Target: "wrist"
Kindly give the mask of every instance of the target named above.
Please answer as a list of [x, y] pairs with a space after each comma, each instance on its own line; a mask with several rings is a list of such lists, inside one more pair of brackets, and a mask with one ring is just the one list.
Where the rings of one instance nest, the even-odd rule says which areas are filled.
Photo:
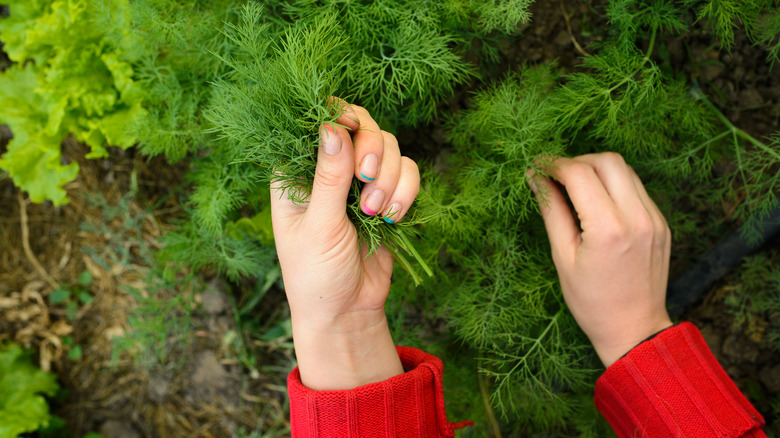
[[337, 317], [327, 321], [311, 321], [293, 316], [292, 323], [295, 350], [302, 383], [308, 388], [319, 391], [330, 390], [346, 390], [381, 381], [402, 373], [403, 369], [391, 336], [384, 311], [380, 312], [361, 312]]
[[644, 327], [633, 335], [629, 336], [629, 340], [623, 341], [617, 341], [609, 343], [593, 344], [597, 354], [606, 368], [609, 368], [612, 364], [626, 355], [634, 348], [641, 343], [673, 325], [673, 324], [668, 316]]

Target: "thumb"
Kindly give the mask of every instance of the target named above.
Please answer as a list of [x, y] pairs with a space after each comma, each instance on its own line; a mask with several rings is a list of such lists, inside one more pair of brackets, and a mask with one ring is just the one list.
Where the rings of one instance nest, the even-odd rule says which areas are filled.
[[311, 196], [307, 212], [320, 218], [336, 217], [346, 214], [346, 203], [353, 177], [354, 169], [354, 152], [351, 139], [348, 133], [344, 128], [325, 123], [320, 129], [321, 145], [319, 149]]

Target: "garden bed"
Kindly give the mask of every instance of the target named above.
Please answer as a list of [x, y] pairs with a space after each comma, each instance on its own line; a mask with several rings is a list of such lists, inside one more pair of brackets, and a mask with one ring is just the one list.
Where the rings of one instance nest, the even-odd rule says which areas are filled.
[[[285, 378], [294, 362], [283, 292], [276, 285], [261, 292], [251, 280], [228, 281], [215, 270], [162, 272], [154, 259], [164, 232], [175, 229], [185, 213], [184, 193], [189, 187], [187, 164], [172, 165], [162, 158], [147, 159], [134, 149], [110, 148], [108, 159], [86, 160], [87, 146], [69, 138], [63, 142], [63, 163], [78, 162], [81, 168], [76, 180], [64, 186], [72, 202], [64, 206], [29, 203], [8, 178], [0, 179], [0, 296], [11, 299], [0, 302], [0, 340], [12, 340], [34, 350], [36, 363], [57, 374], [62, 390], [52, 402], [53, 413], [62, 418], [74, 437], [97, 431], [104, 437], [231, 436], [284, 436], [289, 433]], [[778, 309], [753, 309], [741, 294], [750, 293], [749, 287], [773, 287], [766, 278], [747, 283], [743, 274], [750, 266], [745, 264], [723, 278], [680, 317], [695, 323], [728, 373], [769, 421], [767, 429], [780, 434], [780, 340], [769, 336], [780, 324]], [[780, 67], [767, 65], [765, 49], [751, 45], [742, 29], [736, 32], [732, 50], [723, 50], [708, 32], [694, 31], [682, 36], [661, 38], [652, 54], [661, 68], [684, 75], [689, 86], [698, 86], [731, 122], [754, 137], [762, 138], [780, 130]], [[522, 66], [555, 60], [562, 73], [573, 73], [604, 36], [601, 30], [607, 25], [602, 2], [568, 0], [536, 3], [530, 9], [534, 18], [501, 47], [501, 61], [456, 89], [452, 96], [438, 104], [441, 114], [472, 108], [474, 93]], [[742, 222], [734, 214], [737, 202], [725, 200], [717, 206], [695, 196], [697, 188], [692, 182], [680, 191], [689, 193], [664, 204], [668, 218], [677, 210], [696, 216], [696, 230], [675, 235], [671, 273], [677, 275]], [[435, 119], [429, 124], [396, 132], [403, 149], [415, 159], [445, 166], [452, 149], [443, 120]], [[756, 252], [775, 266], [780, 265], [780, 238], [776, 237]], [[429, 337], [443, 336], [449, 330], [444, 321], [426, 322]], [[5, 152], [12, 132], [0, 125], [0, 156]], [[734, 172], [732, 164], [715, 163], [715, 174]], [[67, 289], [67, 298], [52, 304], [51, 293]], [[478, 46], [466, 58], [479, 65]], [[4, 53], [0, 58], [0, 72], [11, 65]], [[237, 315], [237, 311], [253, 302], [250, 314]], [[526, 436], [524, 431], [505, 431], [505, 436]], [[567, 432], [576, 437], [575, 426]]]

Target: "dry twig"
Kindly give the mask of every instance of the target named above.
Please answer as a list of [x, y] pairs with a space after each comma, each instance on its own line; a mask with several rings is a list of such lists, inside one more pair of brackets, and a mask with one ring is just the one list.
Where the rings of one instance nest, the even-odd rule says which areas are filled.
[[22, 194], [21, 189], [18, 192], [18, 199], [20, 208], [22, 239], [22, 244], [24, 252], [29, 262], [34, 266], [36, 270], [54, 290], [58, 289], [58, 284], [54, 279], [39, 262], [31, 250], [29, 242], [29, 234], [28, 219], [26, 209], [27, 203]]
[[560, 0], [560, 5], [566, 25], [569, 36], [571, 41], [575, 47], [576, 50], [582, 55], [588, 57], [592, 55], [584, 50], [580, 45], [574, 36], [570, 20], [564, 4], [564, 0]]

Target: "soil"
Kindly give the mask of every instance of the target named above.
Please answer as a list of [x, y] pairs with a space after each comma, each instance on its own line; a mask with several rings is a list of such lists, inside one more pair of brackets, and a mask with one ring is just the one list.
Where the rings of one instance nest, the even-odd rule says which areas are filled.
[[[0, 265], [0, 292], [9, 299], [0, 304], [0, 340], [11, 339], [36, 351], [41, 368], [56, 372], [64, 389], [63, 398], [53, 404], [53, 413], [63, 418], [75, 436], [97, 431], [105, 438], [194, 436], [211, 437], [233, 436], [241, 429], [249, 431], [285, 423], [284, 370], [253, 375], [237, 360], [235, 352], [223, 342], [228, 334], [237, 332], [231, 301], [232, 291], [230, 286], [214, 281], [202, 292], [189, 288], [164, 292], [170, 294], [191, 294], [194, 302], [200, 302], [191, 315], [193, 339], [172, 339], [167, 348], [169, 368], [140, 368], [128, 357], [112, 358], [112, 337], [126, 333], [128, 313], [139, 303], [127, 290], [134, 286], [147, 295], [156, 293], [144, 288], [152, 267], [144, 248], [159, 248], [158, 238], [183, 209], [176, 196], [169, 196], [181, 183], [186, 167], [170, 165], [159, 159], [145, 160], [131, 151], [112, 148], [108, 159], [84, 160], [85, 146], [68, 139], [63, 144], [64, 160], [76, 160], [81, 167], [78, 179], [65, 187], [72, 202], [62, 207], [25, 203], [26, 221], [22, 221], [19, 193], [8, 178], [0, 180], [0, 205], [6, 206], [0, 216]], [[63, 307], [46, 303], [53, 288], [40, 278], [49, 276], [58, 284], [75, 285], [82, 271], [88, 271], [94, 279], [87, 289], [95, 300], [79, 308], [76, 317], [68, 317]], [[128, 213], [142, 219], [132, 231], [119, 215], [107, 220], [105, 207], [117, 205], [130, 190], [131, 173], [136, 172], [140, 191], [127, 207]], [[30, 251], [47, 274], [36, 272], [29, 256], [24, 253], [21, 224], [28, 226]], [[283, 354], [272, 357], [266, 350], [253, 351], [260, 362], [289, 363], [291, 359]], [[83, 350], [81, 360], [68, 358], [69, 347], [60, 340], [69, 335]], [[104, 266], [92, 255], [96, 247], [116, 261], [127, 255], [125, 262]], [[80, 196], [86, 192], [103, 199], [103, 206]], [[7, 137], [0, 144], [0, 153], [5, 148]], [[148, 211], [149, 205], [158, 205], [154, 211]], [[267, 418], [259, 417], [264, 410]]]
[[[111, 337], [126, 332], [128, 314], [138, 303], [125, 286], [142, 287], [153, 265], [143, 257], [142, 244], [127, 239], [118, 246], [130, 257], [125, 265], [106, 269], [89, 256], [89, 248], [113, 248], [112, 236], [128, 232], [119, 219], [106, 220], [103, 210], [79, 194], [99, 193], [108, 205], [117, 205], [130, 189], [131, 173], [136, 172], [140, 186], [128, 209], [143, 218], [135, 231], [144, 245], [156, 249], [159, 237], [183, 210], [174, 190], [182, 184], [186, 168], [140, 157], [132, 150], [111, 149], [108, 159], [84, 160], [85, 147], [70, 139], [63, 143], [63, 159], [78, 161], [81, 168], [78, 179], [66, 187], [72, 202], [62, 207], [45, 204], [20, 204], [19, 193], [8, 178], [0, 179], [0, 266], [0, 293], [17, 301], [0, 303], [0, 340], [11, 339], [37, 351], [38, 364], [57, 373], [67, 394], [53, 407], [77, 436], [97, 430], [103, 437], [232, 436], [240, 429], [250, 430], [286, 422], [284, 376], [291, 362], [290, 351], [259, 344], [253, 351], [261, 364], [280, 365], [274, 370], [251, 374], [224, 342], [226, 336], [242, 329], [235, 324], [232, 300], [240, 300], [249, 285], [219, 283], [212, 272], [204, 274], [209, 286], [205, 290], [183, 289], [168, 293], [187, 294], [198, 304], [193, 314], [194, 336], [184, 349], [171, 339], [171, 355], [176, 368], [139, 370], [128, 356], [112, 361]], [[660, 50], [668, 50], [669, 68], [697, 82], [731, 121], [758, 139], [780, 130], [780, 67], [768, 68], [763, 49], [751, 46], [744, 34], [737, 33], [732, 51], [723, 50], [702, 30], [684, 36], [660, 39], [655, 55], [661, 60]], [[502, 62], [488, 76], [460, 87], [452, 97], [441, 103], [445, 112], [468, 108], [473, 91], [506, 74], [506, 67], [555, 59], [563, 72], [575, 71], [605, 24], [602, 2], [566, 0], [559, 2], [537, 2], [532, 6], [533, 19], [509, 47], [504, 48]], [[771, 399], [780, 392], [780, 355], [747, 327], [735, 327], [725, 297], [737, 280], [732, 274], [713, 286], [681, 319], [694, 321], [727, 372], [765, 415], [772, 429], [780, 420], [772, 414]], [[47, 305], [52, 288], [44, 278], [49, 275], [57, 284], [77, 285], [79, 274], [86, 270], [95, 278], [88, 290], [95, 298], [70, 319], [62, 307]], [[400, 143], [411, 146], [412, 158], [435, 160], [448, 146], [440, 120], [429, 125], [396, 133]], [[259, 309], [258, 321], [277, 318], [276, 310], [283, 307], [283, 295], [274, 289], [267, 309]], [[84, 349], [82, 360], [68, 359], [69, 348], [61, 342], [68, 335]], [[672, 251], [696, 256], [701, 249], [680, 241]], [[4, 152], [12, 132], [0, 125], [0, 155]], [[30, 255], [24, 251], [21, 227], [28, 226]], [[85, 224], [105, 224], [107, 233], [91, 232]], [[680, 272], [687, 262], [679, 258], [671, 271]], [[0, 71], [11, 65], [4, 53], [0, 57]], [[707, 235], [704, 246], [716, 243], [718, 234]], [[734, 229], [738, 224], [725, 215], [725, 228]], [[763, 249], [780, 247], [777, 237]], [[33, 258], [37, 259], [45, 273], [35, 270]], [[478, 60], [478, 47], [469, 55]], [[22, 220], [21, 209], [26, 211], [26, 221]]]
[[[766, 430], [770, 436], [777, 436], [780, 432], [780, 423], [777, 407], [780, 402], [780, 346], [777, 341], [772, 342], [767, 339], [767, 333], [769, 329], [780, 327], [780, 313], [756, 315], [752, 321], [739, 325], [735, 324], [734, 315], [737, 309], [728, 304], [728, 298], [739, 290], [740, 282], [735, 270], [715, 285], [704, 295], [699, 302], [683, 313], [680, 319], [690, 321], [699, 327], [705, 340], [715, 356], [728, 374], [740, 389], [763, 415], [767, 421]], [[758, 251], [768, 251], [780, 248], [780, 236], [778, 236]], [[780, 256], [776, 252], [773, 260], [780, 265]]]

